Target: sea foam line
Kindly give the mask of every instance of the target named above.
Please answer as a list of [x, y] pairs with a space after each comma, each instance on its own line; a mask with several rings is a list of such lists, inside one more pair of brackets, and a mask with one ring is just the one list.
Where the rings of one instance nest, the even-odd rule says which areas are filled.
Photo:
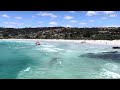
[[46, 41], [59, 42], [70, 42], [73, 43], [71, 42], [80, 43], [82, 42], [92, 44], [107, 45], [120, 45], [120, 40], [72, 40], [58, 39], [0, 39], [0, 41], [10, 41], [8, 40], [17, 41], [23, 41], [21, 42], [26, 41]]

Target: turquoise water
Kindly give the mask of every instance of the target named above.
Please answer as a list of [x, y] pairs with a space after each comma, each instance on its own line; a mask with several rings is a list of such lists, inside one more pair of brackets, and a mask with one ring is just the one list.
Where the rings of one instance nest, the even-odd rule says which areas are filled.
[[120, 78], [120, 54], [118, 49], [118, 53], [102, 53], [105, 52], [114, 51], [116, 50], [112, 50], [112, 46], [104, 45], [94, 45], [85, 43], [81, 44], [76, 43], [62, 42], [42, 41], [40, 46], [35, 46], [35, 41], [26, 41], [22, 40], [20, 41], [14, 40], [16, 41], [8, 40], [0, 40], [0, 79], [107, 79]]

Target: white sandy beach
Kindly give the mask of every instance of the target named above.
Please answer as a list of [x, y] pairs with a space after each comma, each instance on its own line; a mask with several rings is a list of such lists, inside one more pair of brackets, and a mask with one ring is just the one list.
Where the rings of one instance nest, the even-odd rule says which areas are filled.
[[56, 41], [63, 42], [70, 42], [81, 43], [82, 42], [94, 44], [105, 45], [111, 45], [120, 46], [120, 40], [71, 40], [57, 39], [0, 39], [1, 40], [5, 40], [5, 41], [9, 40], [13, 40], [17, 41], [15, 40], [19, 41], [23, 40], [21, 41], [32, 41], [30, 40], [35, 41], [52, 41], [55, 42], [53, 41], [58, 42]]

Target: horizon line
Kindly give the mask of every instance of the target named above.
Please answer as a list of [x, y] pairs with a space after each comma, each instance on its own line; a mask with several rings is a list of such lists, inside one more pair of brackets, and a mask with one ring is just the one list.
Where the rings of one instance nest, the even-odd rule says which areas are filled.
[[[110, 27], [106, 26], [102, 26], [92, 27], [72, 27], [60, 26], [52, 26], [54, 27], [58, 28], [57, 27], [70, 28], [120, 28], [120, 25], [119, 27], [113, 26], [108, 26]], [[46, 26], [42, 27], [17, 27], [20, 28], [53, 28], [51, 26], [45, 27]], [[16, 27], [0, 27], [1, 28], [18, 28]]]

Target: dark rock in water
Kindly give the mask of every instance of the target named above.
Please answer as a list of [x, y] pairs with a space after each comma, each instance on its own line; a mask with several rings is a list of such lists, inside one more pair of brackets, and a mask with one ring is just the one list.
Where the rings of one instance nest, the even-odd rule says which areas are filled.
[[[93, 53], [87, 53], [88, 55], [91, 54], [95, 54]], [[79, 55], [78, 57], [85, 56], [83, 55]]]
[[112, 47], [112, 49], [120, 49], [120, 47]]
[[90, 54], [94, 54], [92, 53], [87, 53]]
[[118, 53], [118, 51], [111, 51], [109, 52], [101, 52], [104, 53]]

